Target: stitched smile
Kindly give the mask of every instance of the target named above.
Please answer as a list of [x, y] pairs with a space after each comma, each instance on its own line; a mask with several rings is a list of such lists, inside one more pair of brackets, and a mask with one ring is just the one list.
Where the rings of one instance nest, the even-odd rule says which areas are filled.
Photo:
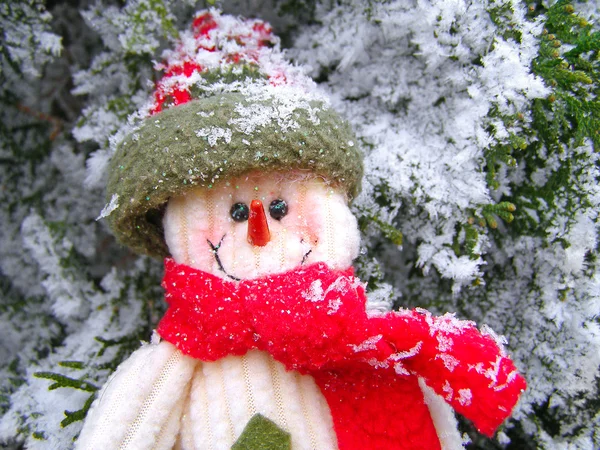
[[[217, 245], [215, 245], [207, 238], [207, 242], [214, 256], [216, 262], [220, 271], [222, 272], [229, 278], [236, 281], [241, 281], [241, 279], [235, 276], [228, 273], [225, 268], [219, 256], [218, 252], [227, 234], [224, 234]], [[310, 248], [303, 256], [300, 265], [304, 265], [309, 255], [313, 251]]]
[[225, 269], [221, 261], [219, 256], [218, 251], [226, 235], [223, 235], [223, 236], [219, 242], [216, 246], [208, 239], [207, 240], [208, 243], [214, 256], [220, 271], [221, 271], [228, 277], [236, 281], [240, 281], [241, 279], [232, 275], [229, 274]]

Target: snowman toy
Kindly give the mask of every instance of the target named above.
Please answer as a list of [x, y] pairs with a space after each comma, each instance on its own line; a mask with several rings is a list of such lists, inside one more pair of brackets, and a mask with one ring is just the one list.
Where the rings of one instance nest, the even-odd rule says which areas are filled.
[[212, 10], [198, 13], [174, 50], [165, 52], [152, 102], [137, 114], [139, 120], [128, 129], [111, 160], [108, 185], [109, 223], [118, 240], [138, 252], [165, 259], [164, 286], [168, 308], [150, 344], [144, 345], [123, 362], [101, 390], [90, 411], [76, 445], [76, 449], [289, 450], [330, 450], [463, 449], [453, 409], [470, 419], [479, 431], [489, 436], [509, 416], [526, 384], [493, 332], [480, 332], [472, 322], [459, 320], [450, 314], [437, 317], [423, 309], [382, 312], [366, 310], [365, 286], [354, 276], [351, 265], [359, 250], [359, 231], [348, 203], [359, 191], [363, 160], [351, 130], [328, 105], [327, 99], [301, 70], [285, 60], [268, 23], [228, 16]]

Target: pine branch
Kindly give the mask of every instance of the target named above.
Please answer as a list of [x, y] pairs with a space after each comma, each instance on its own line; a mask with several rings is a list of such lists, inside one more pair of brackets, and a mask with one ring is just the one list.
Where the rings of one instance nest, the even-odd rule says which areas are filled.
[[66, 417], [61, 422], [61, 427], [66, 427], [76, 422], [84, 420], [93, 402], [97, 398], [95, 393], [88, 397], [84, 404], [82, 408], [76, 411], [71, 411], [65, 410], [64, 413]]
[[93, 384], [84, 380], [71, 378], [61, 374], [50, 372], [37, 372], [33, 375], [37, 378], [50, 380], [55, 382], [49, 386], [47, 390], [53, 390], [61, 388], [71, 388], [88, 392], [96, 392], [99, 388]]

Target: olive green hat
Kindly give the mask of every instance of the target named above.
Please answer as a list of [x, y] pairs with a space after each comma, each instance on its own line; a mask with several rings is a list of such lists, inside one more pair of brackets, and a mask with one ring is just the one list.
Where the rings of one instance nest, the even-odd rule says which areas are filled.
[[[307, 170], [325, 177], [353, 197], [359, 192], [362, 173], [362, 157], [351, 129], [327, 104], [327, 99], [317, 92], [314, 83], [280, 57], [277, 40], [263, 22], [231, 18], [213, 10], [197, 14], [191, 34], [182, 37], [182, 46], [189, 49], [191, 39], [197, 48], [189, 60], [181, 60], [181, 52], [167, 56], [168, 65], [154, 95], [154, 103], [146, 110], [147, 117], [120, 142], [110, 163], [107, 196], [111, 207], [106, 219], [120, 242], [138, 252], [157, 257], [167, 257], [168, 250], [163, 237], [162, 212], [169, 198], [199, 186], [210, 189], [215, 182], [251, 171]], [[227, 62], [232, 52], [237, 58], [228, 66], [206, 67], [201, 57], [215, 58], [217, 50]], [[242, 35], [246, 41], [240, 43], [236, 35]], [[248, 36], [250, 29], [254, 34], [254, 42]]]

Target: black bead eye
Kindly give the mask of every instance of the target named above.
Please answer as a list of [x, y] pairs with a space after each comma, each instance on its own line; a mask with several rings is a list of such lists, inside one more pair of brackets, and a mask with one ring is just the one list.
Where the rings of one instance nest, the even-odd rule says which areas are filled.
[[243, 222], [248, 220], [249, 214], [249, 208], [245, 203], [239, 202], [232, 205], [230, 211], [230, 215], [234, 221], [239, 222]]
[[269, 207], [269, 211], [272, 218], [276, 220], [281, 220], [288, 212], [288, 208], [287, 204], [284, 200], [280, 199], [276, 199], [271, 202]]

